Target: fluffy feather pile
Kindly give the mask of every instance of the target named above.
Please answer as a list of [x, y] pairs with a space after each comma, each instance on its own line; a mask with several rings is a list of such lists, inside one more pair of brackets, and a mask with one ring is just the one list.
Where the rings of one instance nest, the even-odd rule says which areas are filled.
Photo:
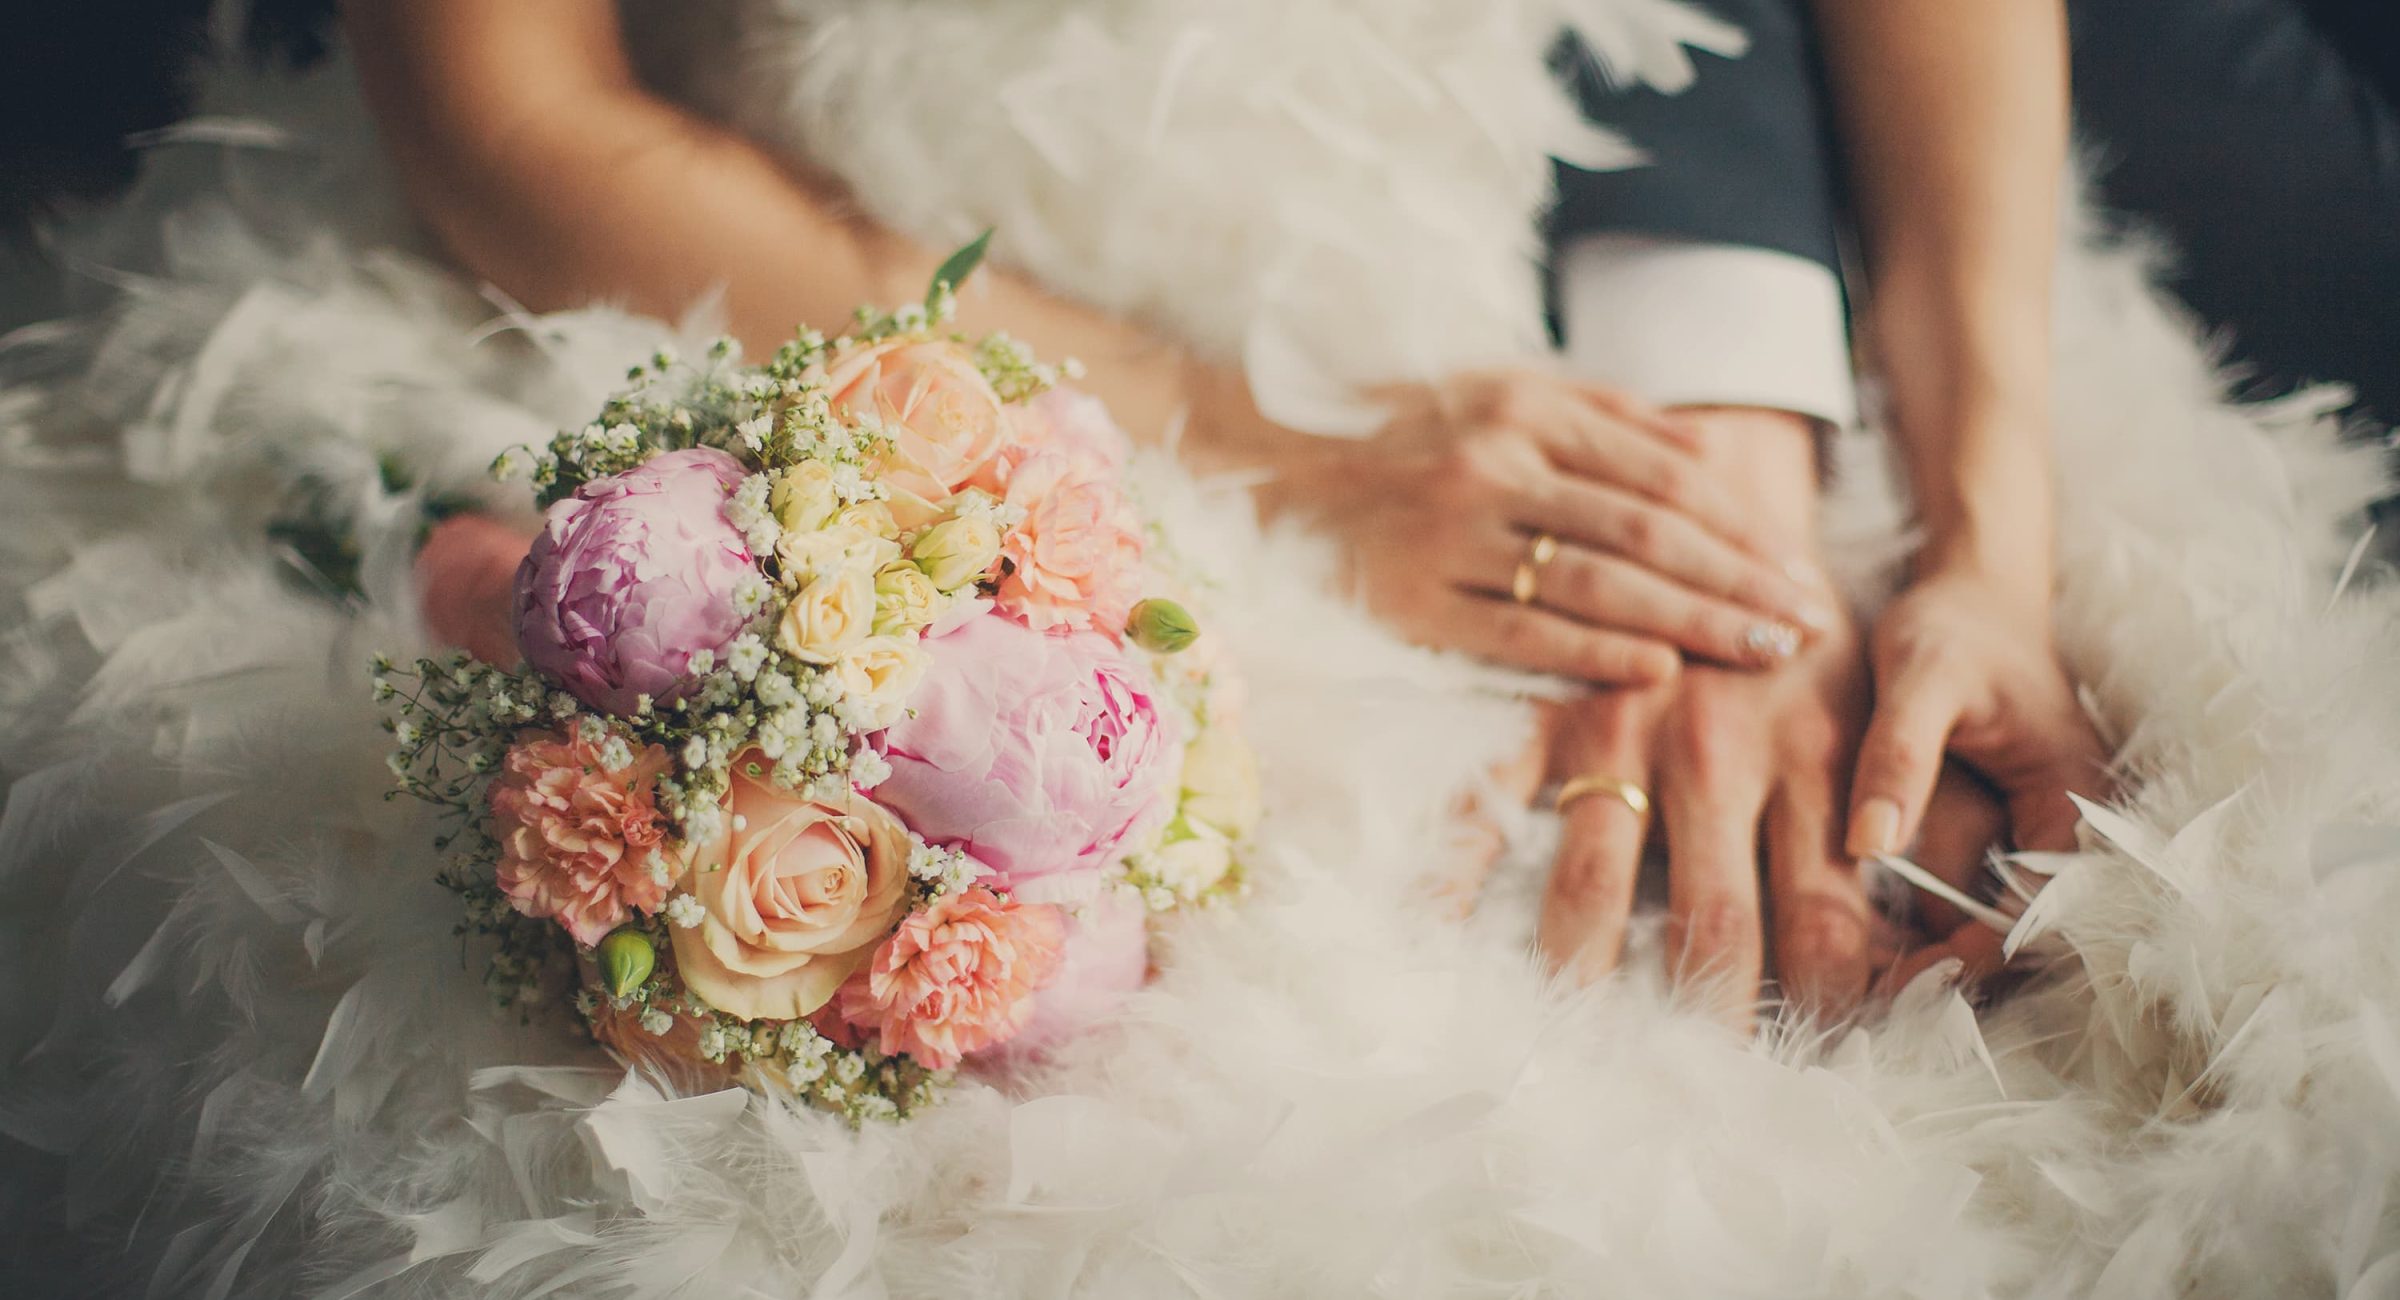
[[[0, 1130], [12, 1144], [0, 1198], [20, 1294], [401, 1295], [1917, 1296], [2390, 1295], [2400, 1283], [2400, 682], [2393, 593], [2362, 580], [2337, 595], [2363, 502], [2384, 489], [2376, 453], [2341, 447], [2318, 399], [2229, 408], [2206, 359], [2149, 290], [2142, 251], [2087, 239], [2061, 278], [2062, 629], [2071, 662], [2122, 746], [2123, 791], [2024, 927], [2055, 954], [2031, 986], [1983, 1017], [1929, 979], [1868, 1026], [1734, 1040], [1639, 975], [1587, 993], [1545, 987], [1524, 952], [1528, 908], [1496, 901], [1464, 929], [1414, 905], [1414, 881], [1444, 861], [1443, 799], [1524, 734], [1523, 714], [1469, 668], [1404, 649], [1325, 593], [1330, 558], [1305, 539], [1257, 536], [1237, 495], [1149, 465], [1148, 495], [1217, 565], [1228, 636], [1251, 672], [1277, 859], [1248, 907], [1185, 925], [1126, 1021], [1040, 1072], [970, 1088], [915, 1124], [858, 1132], [737, 1093], [670, 1098], [555, 1027], [492, 1017], [409, 805], [386, 803], [366, 658], [416, 641], [406, 586], [407, 502], [376, 487], [376, 459], [393, 451], [455, 486], [498, 449], [579, 419], [666, 327], [604, 313], [499, 317], [422, 263], [384, 252], [380, 211], [358, 203], [346, 159], [202, 141], [167, 163], [234, 163], [273, 220], [235, 220], [240, 193], [159, 181], [167, 239], [111, 318], [15, 340], [0, 356], [0, 599], [0, 754], [11, 785], [0, 823]], [[1281, 228], [1288, 196], [1334, 223], [1319, 253], [1376, 268], [1484, 248], [1387, 212], [1394, 193], [1314, 184], [1286, 127], [1373, 162], [1431, 142], [1343, 132], [1292, 98], [1219, 119], [1130, 74], [1034, 97], [1069, 119], [1156, 131], [1226, 238]], [[1236, 347], [1258, 317], [1259, 266], [1198, 235], [1135, 238], [1069, 200], [1109, 185], [1001, 163], [927, 194], [861, 196], [896, 222], [1001, 219], [1023, 266], [1065, 256], [1212, 346]], [[791, 3], [809, 38], [752, 17], [757, 58], [830, 58], [889, 112], [840, 164], [855, 174], [957, 121], [924, 87], [1004, 61], [1014, 76], [1090, 66], [1074, 49], [1042, 62], [1009, 41], [1049, 5]], [[1141, 38], [1183, 55], [1191, 88], [1293, 57], [1241, 25], [1270, 10], [1302, 25], [1376, 24], [1312, 75], [1422, 81], [1454, 55], [1493, 78], [1501, 56], [1432, 20], [1438, 5], [1228, 1], [1220, 38]], [[264, 522], [300, 478], [342, 484], [366, 535], [365, 601], [329, 602], [263, 543]], [[1834, 512], [1869, 588], [1896, 514], [1869, 455]], [[1447, 326], [1519, 300], [1494, 263], [1392, 293], [1457, 294]], [[826, 31], [942, 15], [909, 30], [907, 76]], [[1397, 332], [1389, 355], [1328, 361], [1405, 372], [1421, 306], [1371, 299]], [[1609, 8], [1625, 51], [1672, 49], [1646, 5]], [[1373, 290], [1328, 271], [1344, 312]], [[1555, 118], [1527, 107], [1498, 139]]]

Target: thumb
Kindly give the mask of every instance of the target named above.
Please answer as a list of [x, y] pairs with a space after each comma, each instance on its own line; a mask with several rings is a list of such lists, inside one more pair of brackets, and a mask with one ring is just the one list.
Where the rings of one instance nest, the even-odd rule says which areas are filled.
[[1893, 674], [1880, 694], [1861, 745], [1854, 783], [1846, 848], [1853, 857], [1899, 853], [1911, 842], [1940, 773], [1949, 736], [1961, 710], [1953, 695], [1932, 674], [1906, 670]]

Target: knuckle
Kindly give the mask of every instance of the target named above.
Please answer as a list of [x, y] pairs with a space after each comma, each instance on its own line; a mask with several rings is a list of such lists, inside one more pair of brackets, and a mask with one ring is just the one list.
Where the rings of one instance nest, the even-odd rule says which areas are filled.
[[1588, 611], [1605, 611], [1610, 607], [1614, 583], [1604, 564], [1594, 562], [1584, 555], [1571, 553], [1564, 555], [1546, 571], [1550, 582], [1561, 599], [1576, 608]]
[[1647, 475], [1647, 491], [1652, 496], [1667, 503], [1684, 504], [1694, 501], [1700, 494], [1697, 474], [1694, 470], [1670, 457], [1659, 457], [1653, 463]]
[[1478, 490], [1491, 485], [1496, 467], [1496, 458], [1492, 453], [1489, 437], [1479, 434], [1464, 436], [1453, 444], [1444, 455], [1438, 478], [1439, 487], [1453, 493], [1470, 497], [1478, 494]]
[[1778, 946], [1786, 960], [1817, 964], [1853, 958], [1863, 953], [1867, 946], [1867, 926], [1856, 910], [1842, 907], [1829, 900], [1815, 900], [1812, 905], [1802, 907], [1779, 927]]
[[1907, 779], [1926, 768], [1927, 756], [1922, 746], [1915, 740], [1905, 737], [1886, 737], [1867, 756], [1869, 769], [1877, 780], [1896, 782]]
[[1538, 403], [1535, 379], [1521, 372], [1511, 372], [1495, 378], [1482, 388], [1474, 414], [1480, 424], [1504, 427], [1520, 427], [1531, 419]]
[[1738, 953], [1761, 944], [1760, 916], [1757, 905], [1734, 893], [1713, 893], [1694, 900], [1681, 917], [1683, 947], [1690, 952], [1716, 954]]
[[1624, 511], [1617, 523], [1617, 535], [1621, 549], [1630, 556], [1643, 559], [1654, 558], [1662, 546], [1664, 529], [1663, 518], [1656, 510], [1640, 507], [1630, 507]]
[[1530, 619], [1514, 615], [1513, 611], [1496, 619], [1491, 625], [1493, 640], [1498, 649], [1513, 655], [1522, 655], [1535, 639], [1535, 626]]
[[1554, 900], [1560, 904], [1581, 912], [1596, 910], [1611, 903], [1626, 892], [1627, 874], [1623, 866], [1602, 855], [1593, 853], [1574, 853], [1562, 857], [1553, 869], [1549, 890]]

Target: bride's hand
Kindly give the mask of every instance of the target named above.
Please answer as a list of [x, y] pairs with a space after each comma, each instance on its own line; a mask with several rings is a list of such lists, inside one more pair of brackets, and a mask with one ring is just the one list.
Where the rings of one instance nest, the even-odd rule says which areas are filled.
[[530, 538], [516, 528], [470, 512], [445, 519], [432, 526], [415, 562], [415, 577], [426, 630], [444, 644], [462, 648], [481, 661], [501, 667], [513, 666], [519, 658], [511, 621], [511, 598], [515, 571], [529, 549]]
[[[1927, 823], [1926, 806], [1945, 761], [1961, 762], [1991, 786], [2005, 806], [2009, 842], [2017, 849], [2073, 851], [2079, 818], [2067, 792], [2099, 797], [2106, 793], [2105, 750], [2081, 708], [2051, 640], [2047, 573], [2018, 577], [1973, 564], [1951, 563], [1924, 572], [1878, 616], [1874, 634], [1875, 710], [1859, 755], [1847, 847], [1857, 855], [1907, 851]], [[1999, 965], [2002, 935], [1987, 926], [1961, 923], [1942, 941], [1909, 956], [1894, 975], [1901, 980], [1946, 957], [1958, 957], [1972, 975]]]
[[[1730, 492], [1704, 470], [1691, 433], [1676, 420], [1613, 391], [1534, 372], [1470, 375], [1410, 395], [1398, 417], [1366, 441], [1314, 440], [1293, 449], [1262, 496], [1269, 508], [1314, 514], [1346, 542], [1369, 606], [1416, 641], [1601, 684], [1660, 682], [1675, 676], [1679, 652], [1716, 663], [1756, 669], [1788, 659], [1832, 616], [1827, 606], [1787, 575], [1787, 558], [1771, 548]], [[1535, 541], [1555, 537], [1556, 552], [1530, 572], [1533, 600], [1517, 600], [1520, 569], [1536, 560]]]

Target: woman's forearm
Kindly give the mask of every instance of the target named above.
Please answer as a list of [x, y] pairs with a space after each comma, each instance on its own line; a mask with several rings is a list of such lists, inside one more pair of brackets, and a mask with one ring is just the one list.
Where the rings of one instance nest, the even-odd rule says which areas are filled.
[[1867, 282], [1862, 336], [1884, 382], [1932, 562], [1961, 560], [2045, 586], [2050, 579], [2050, 302], [2067, 128], [2066, 38], [2063, 6], [2055, 0], [1815, 0], [1863, 232]]
[[[770, 350], [803, 324], [837, 333], [858, 303], [893, 304], [919, 297], [943, 254], [888, 232], [850, 210], [835, 187], [796, 174], [747, 141], [652, 95], [634, 79], [608, 0], [350, 0], [344, 17], [366, 89], [413, 204], [465, 267], [538, 309], [604, 301], [672, 319], [712, 290], [722, 290], [730, 330], [754, 351]], [[960, 323], [971, 331], [1001, 324], [1051, 358], [1074, 356], [1090, 366], [1089, 384], [1136, 436], [1154, 437], [1186, 414], [1220, 427], [1255, 418], [1238, 385], [1141, 329], [1000, 275], [986, 275], [962, 298]]]

